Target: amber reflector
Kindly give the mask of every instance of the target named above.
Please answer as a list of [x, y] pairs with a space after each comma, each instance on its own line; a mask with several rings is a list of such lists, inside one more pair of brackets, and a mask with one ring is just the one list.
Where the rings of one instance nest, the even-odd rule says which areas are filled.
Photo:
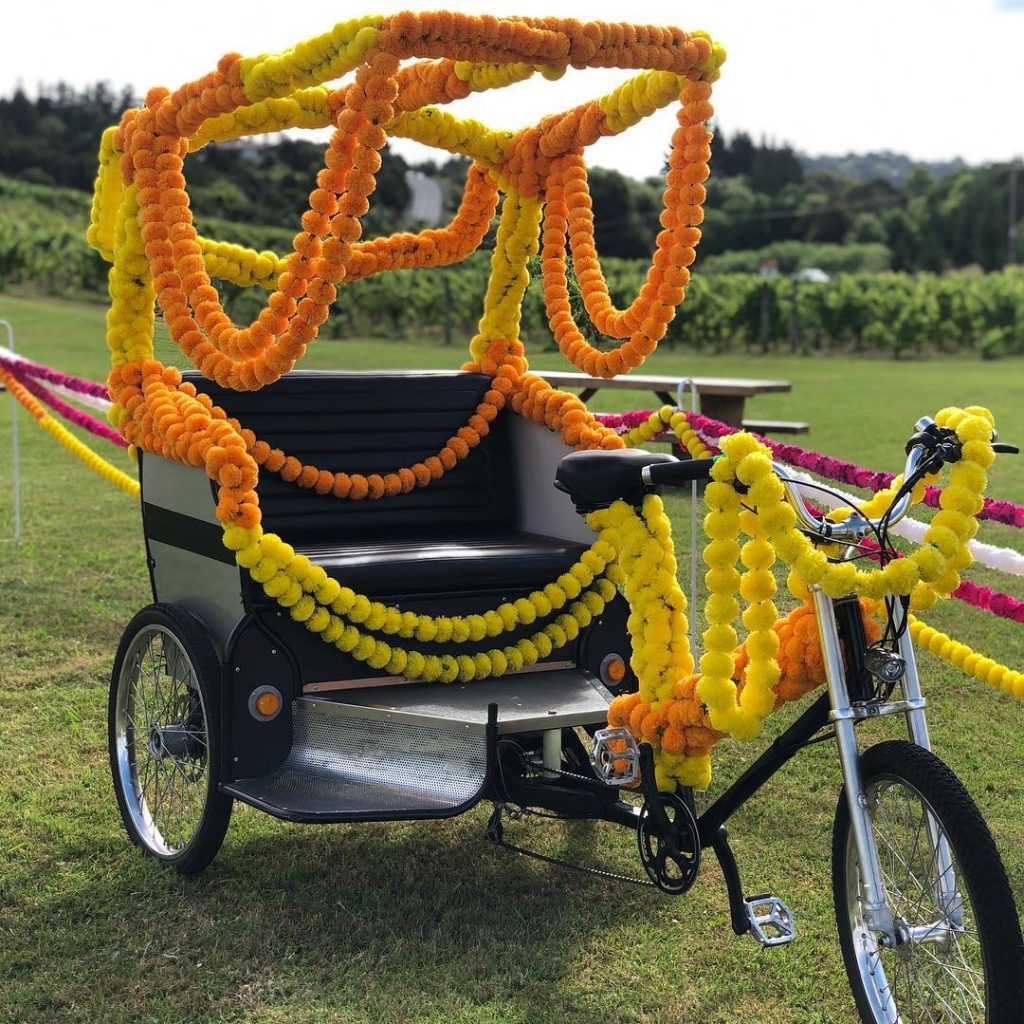
[[626, 666], [623, 658], [617, 655], [608, 658], [604, 667], [607, 678], [610, 682], [618, 683], [622, 681], [626, 673]]
[[256, 698], [255, 705], [255, 709], [260, 715], [268, 718], [274, 716], [280, 711], [282, 702], [280, 697], [276, 692], [270, 691], [265, 691]]

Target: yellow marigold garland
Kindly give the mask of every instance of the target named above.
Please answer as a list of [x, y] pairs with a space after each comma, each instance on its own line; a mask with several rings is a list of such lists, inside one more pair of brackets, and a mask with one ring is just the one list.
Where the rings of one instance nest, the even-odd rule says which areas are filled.
[[652, 743], [655, 749], [658, 786], [671, 790], [678, 784], [704, 787], [710, 780], [710, 758], [707, 753], [697, 756], [669, 752], [661, 741], [664, 720], [657, 712], [677, 699], [677, 683], [692, 674], [694, 664], [689, 645], [686, 598], [676, 579], [676, 563], [671, 543], [671, 528], [660, 497], [648, 495], [639, 511], [621, 500], [586, 517], [592, 528], [616, 531], [620, 538], [620, 553], [614, 576], [631, 607], [628, 626], [632, 639], [631, 666], [639, 681], [638, 699], [630, 722], [638, 736]]
[[691, 457], [703, 459], [711, 456], [711, 452], [690, 425], [685, 413], [671, 406], [666, 405], [651, 413], [647, 420], [621, 435], [627, 447], [637, 447], [656, 439], [667, 432], [673, 433]]
[[1024, 674], [977, 652], [967, 645], [928, 625], [916, 617], [911, 615], [910, 622], [911, 636], [915, 642], [948, 663], [981, 681], [998, 688], [1020, 700], [1024, 700]]
[[[529, 667], [572, 640], [600, 613], [614, 594], [614, 586], [601, 575], [617, 551], [614, 531], [605, 531], [571, 569], [540, 591], [480, 614], [448, 617], [424, 615], [387, 606], [349, 590], [274, 535], [235, 527], [225, 532], [225, 542], [268, 595], [325, 642], [377, 669], [415, 680], [449, 682], [482, 679]], [[470, 655], [436, 655], [399, 647], [371, 634], [375, 632], [430, 643], [481, 641], [548, 617], [564, 607], [565, 611], [538, 631], [512, 645]]]
[[[937, 425], [954, 429], [962, 445], [962, 458], [950, 470], [950, 484], [942, 493], [939, 510], [925, 534], [924, 544], [906, 558], [894, 560], [882, 568], [863, 571], [850, 562], [835, 565], [796, 528], [796, 513], [783, 500], [783, 487], [773, 472], [770, 451], [750, 435], [741, 433], [721, 438], [723, 458], [717, 461], [712, 472], [713, 479], [730, 487], [735, 480], [747, 488], [745, 502], [753, 506], [777, 555], [807, 583], [819, 585], [831, 598], [854, 594], [877, 599], [887, 594], [910, 596], [913, 608], [929, 608], [938, 596], [947, 596], [960, 584], [958, 570], [972, 564], [968, 543], [977, 532], [976, 514], [982, 508], [982, 495], [987, 482], [986, 470], [994, 458], [991, 442], [994, 421], [989, 411], [973, 406], [969, 410], [945, 409], [936, 414]], [[876, 494], [861, 510], [867, 515], [877, 517], [892, 501], [903, 479], [898, 476], [890, 487]], [[920, 500], [924, 490], [923, 480], [914, 491], [913, 500]]]
[[400, 609], [358, 594], [329, 577], [325, 571], [273, 534], [264, 534], [258, 529], [231, 528], [225, 532], [225, 545], [235, 552], [236, 560], [268, 594], [289, 611], [297, 621], [329, 622], [321, 612], [325, 611], [372, 631], [422, 642], [459, 643], [492, 638], [547, 617], [591, 591], [619, 553], [615, 531], [604, 530], [580, 559], [556, 580], [527, 596], [480, 613], [463, 616], [433, 616]]
[[87, 445], [82, 442], [46, 411], [45, 407], [12, 375], [0, 366], [0, 380], [8, 391], [29, 413], [37, 422], [42, 429], [94, 473], [134, 498], [138, 498], [140, 491], [139, 483], [95, 452]]

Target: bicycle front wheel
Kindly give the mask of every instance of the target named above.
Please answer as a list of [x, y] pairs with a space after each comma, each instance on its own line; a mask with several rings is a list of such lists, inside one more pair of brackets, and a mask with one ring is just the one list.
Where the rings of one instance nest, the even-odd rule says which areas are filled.
[[844, 962], [863, 1024], [1008, 1024], [1020, 1021], [1024, 984], [1024, 951], [1015, 904], [1002, 862], [984, 819], [960, 781], [944, 763], [923, 748], [905, 741], [889, 741], [868, 749], [861, 757], [862, 782], [882, 870], [882, 878], [895, 926], [895, 941], [888, 944], [865, 924], [860, 864], [852, 833], [845, 791], [840, 794], [834, 825], [832, 870], [835, 910]]

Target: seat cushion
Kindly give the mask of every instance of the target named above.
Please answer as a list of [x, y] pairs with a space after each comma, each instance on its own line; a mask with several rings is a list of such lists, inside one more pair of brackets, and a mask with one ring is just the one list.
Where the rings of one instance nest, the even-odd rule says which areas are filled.
[[[185, 377], [259, 438], [306, 463], [334, 472], [385, 474], [433, 457], [469, 421], [491, 384], [490, 376], [465, 372], [399, 371], [383, 372], [293, 371], [271, 386], [255, 392], [233, 392], [191, 373]], [[265, 530], [277, 533], [295, 546], [391, 534], [488, 526], [495, 530], [513, 528], [518, 508], [507, 412], [496, 417], [486, 438], [444, 476], [426, 487], [374, 501], [339, 500], [287, 482], [269, 471], [261, 472], [257, 489]]]
[[570, 495], [578, 511], [587, 512], [607, 507], [620, 498], [636, 504], [646, 489], [640, 474], [645, 467], [658, 464], [677, 462], [673, 456], [663, 453], [654, 453], [633, 449], [615, 451], [595, 450], [573, 452], [562, 458], [557, 469], [555, 487]]
[[305, 545], [300, 550], [342, 585], [371, 596], [445, 593], [502, 589], [517, 590], [539, 587], [556, 579], [577, 561], [586, 547], [573, 542], [534, 534], [502, 530], [463, 530], [397, 537], [355, 538], [348, 544], [325, 543]]

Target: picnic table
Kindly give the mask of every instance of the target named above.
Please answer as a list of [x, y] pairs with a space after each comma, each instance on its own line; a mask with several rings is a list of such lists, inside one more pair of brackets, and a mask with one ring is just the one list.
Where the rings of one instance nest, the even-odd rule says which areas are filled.
[[543, 377], [556, 388], [581, 388], [579, 397], [586, 403], [599, 389], [611, 389], [649, 391], [656, 395], [663, 403], [676, 404], [680, 384], [687, 380], [692, 381], [698, 393], [700, 411], [705, 415], [735, 427], [743, 427], [762, 433], [805, 433], [809, 425], [802, 422], [770, 420], [749, 420], [744, 417], [746, 400], [758, 394], [788, 392], [793, 389], [790, 381], [740, 378], [662, 376], [634, 374], [611, 378], [592, 377], [582, 373], [543, 371]]

